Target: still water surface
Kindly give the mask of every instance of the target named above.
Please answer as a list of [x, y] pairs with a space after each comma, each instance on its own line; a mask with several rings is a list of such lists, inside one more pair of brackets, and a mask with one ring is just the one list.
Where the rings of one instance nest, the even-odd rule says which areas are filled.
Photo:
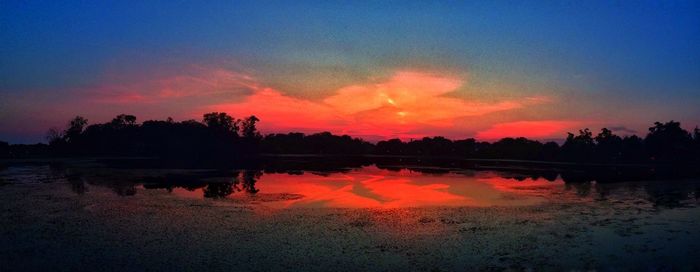
[[61, 167], [42, 165], [13, 166], [0, 171], [0, 181], [5, 184], [65, 183], [77, 195], [89, 193], [92, 189], [108, 188], [118, 195], [126, 197], [135, 195], [140, 191], [161, 191], [150, 196], [170, 195], [183, 198], [229, 200], [283, 209], [290, 208], [377, 208], [460, 207], [521, 206], [542, 204], [547, 201], [613, 201], [621, 199], [648, 202], [660, 207], [695, 207], [700, 197], [700, 180], [691, 178], [672, 180], [642, 180], [621, 178], [617, 180], [596, 180], [595, 175], [582, 179], [580, 174], [560, 173], [554, 170], [475, 170], [432, 168], [412, 168], [400, 167], [382, 168], [374, 165], [352, 168], [323, 171], [243, 169], [223, 170], [201, 169], [133, 169], [98, 167]]
[[281, 270], [328, 271], [342, 267], [348, 270], [528, 270], [666, 270], [697, 271], [700, 267], [700, 179], [686, 178], [649, 180], [616, 171], [600, 173], [563, 171], [546, 169], [505, 169], [477, 170], [373, 165], [329, 170], [267, 169], [233, 169], [225, 170], [109, 167], [102, 165], [38, 165], [12, 165], [0, 170], [0, 202], [3, 208], [0, 221], [5, 228], [0, 233], [0, 260], [10, 271], [41, 270], [58, 267], [66, 271], [92, 269], [123, 270], [239, 270]]
[[[382, 170], [372, 166], [351, 170], [345, 173], [317, 173], [283, 174], [276, 173], [257, 175], [254, 192], [243, 190], [243, 193], [232, 193], [224, 197], [238, 199], [268, 199], [260, 204], [280, 208], [325, 207], [336, 208], [388, 208], [442, 206], [461, 206], [526, 205], [540, 203], [543, 199], [530, 189], [560, 191], [565, 187], [561, 179], [550, 181], [543, 179], [534, 180], [530, 178], [520, 181], [504, 178], [493, 172], [471, 172], [435, 174], [429, 174], [403, 169], [399, 171]], [[210, 187], [196, 188], [180, 188], [172, 188], [172, 193], [184, 197], [205, 197]], [[246, 172], [244, 170], [237, 179], [245, 179]], [[273, 198], [263, 196], [279, 196], [277, 201], [271, 201]]]

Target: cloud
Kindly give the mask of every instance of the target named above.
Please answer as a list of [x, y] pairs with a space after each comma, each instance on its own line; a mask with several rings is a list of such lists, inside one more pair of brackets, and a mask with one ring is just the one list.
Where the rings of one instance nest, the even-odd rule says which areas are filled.
[[549, 98], [543, 97], [524, 98], [518, 101], [508, 100], [493, 102], [483, 102], [445, 96], [463, 85], [464, 81], [458, 78], [426, 73], [407, 71], [401, 71], [381, 82], [347, 86], [339, 89], [320, 101], [316, 101], [293, 97], [271, 88], [259, 88], [241, 101], [208, 106], [206, 111], [223, 111], [238, 116], [254, 114], [262, 120], [261, 127], [273, 131], [287, 131], [291, 130], [310, 131], [328, 131], [353, 135], [376, 135], [386, 138], [396, 137], [403, 138], [417, 138], [425, 136], [415, 132], [427, 128], [450, 128], [458, 118], [469, 116], [480, 116], [495, 112], [507, 111], [549, 102]]
[[106, 72], [103, 79], [94, 85], [62, 89], [30, 89], [5, 93], [0, 98], [0, 137], [36, 141], [43, 139], [43, 134], [49, 127], [64, 127], [69, 118], [79, 115], [87, 117], [91, 123], [104, 122], [121, 113], [134, 114], [141, 120], [171, 116], [175, 118], [200, 119], [202, 112], [193, 113], [193, 109], [208, 105], [242, 98], [260, 88], [257, 80], [249, 74], [223, 69], [191, 65], [177, 71], [156, 70], [143, 73]]
[[496, 124], [485, 130], [480, 131], [476, 134], [476, 138], [482, 140], [495, 140], [507, 137], [523, 137], [537, 139], [560, 138], [564, 136], [567, 131], [578, 128], [582, 122], [574, 121], [550, 120], [542, 120], [540, 121], [520, 121]]
[[298, 131], [308, 133], [326, 131], [338, 134], [346, 134], [373, 140], [392, 138], [420, 138], [434, 132], [455, 137], [467, 137], [469, 124], [464, 121], [465, 116], [473, 118], [499, 112], [507, 112], [553, 102], [550, 98], [539, 96], [497, 101], [461, 98], [451, 95], [467, 83], [462, 78], [440, 74], [414, 71], [398, 71], [385, 78], [367, 83], [354, 84], [327, 91], [325, 97], [313, 99], [301, 98], [268, 86], [251, 74], [232, 70], [202, 66], [190, 66], [174, 72], [156, 71], [123, 76], [119, 73], [108, 73], [100, 84], [69, 90], [56, 90], [54, 98], [49, 98], [46, 94], [36, 97], [30, 94], [41, 92], [25, 92], [21, 96], [11, 98], [14, 108], [4, 111], [5, 115], [13, 115], [20, 110], [24, 112], [21, 119], [0, 118], [0, 123], [15, 128], [40, 125], [41, 132], [52, 126], [63, 126], [68, 119], [76, 115], [83, 115], [93, 123], [104, 122], [121, 113], [135, 114], [140, 120], [170, 117], [177, 119], [199, 119], [203, 113], [214, 111], [226, 112], [238, 118], [255, 115], [262, 120], [259, 127], [263, 133]]
[[107, 104], [150, 103], [161, 103], [181, 99], [208, 97], [226, 94], [232, 94], [243, 95], [251, 93], [251, 90], [258, 89], [260, 84], [250, 75], [223, 69], [214, 69], [198, 66], [194, 66], [185, 73], [153, 78], [144, 78], [128, 82], [115, 82], [103, 84], [82, 90], [83, 94], [92, 102]]
[[636, 134], [637, 132], [636, 130], [628, 128], [624, 126], [614, 126], [608, 128], [614, 132], [629, 134]]

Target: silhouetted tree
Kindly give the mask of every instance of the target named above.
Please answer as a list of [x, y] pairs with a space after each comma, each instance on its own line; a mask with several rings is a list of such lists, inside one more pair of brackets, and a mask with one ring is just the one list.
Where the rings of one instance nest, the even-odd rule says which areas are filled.
[[82, 133], [84, 128], [87, 124], [88, 120], [80, 116], [77, 116], [71, 120], [67, 128], [63, 134], [64, 139], [69, 143], [76, 141], [78, 137], [79, 138], [81, 133]]
[[592, 134], [588, 128], [579, 131], [579, 135], [575, 135], [569, 132], [565, 143], [562, 145], [561, 152], [563, 159], [571, 161], [590, 161], [593, 156], [595, 145], [594, 139], [592, 138]]
[[467, 139], [454, 141], [453, 144], [454, 148], [454, 152], [456, 156], [461, 156], [469, 158], [473, 158], [476, 156], [477, 148], [477, 144], [475, 139], [471, 138]]
[[256, 123], [261, 120], [259, 120], [256, 116], [252, 115], [250, 117], [246, 118], [240, 122], [241, 124], [241, 133], [243, 137], [250, 138], [254, 138], [258, 139], [262, 137], [261, 136], [259, 132], [258, 132], [256, 128]]
[[695, 156], [695, 158], [694, 158], [696, 161], [700, 161], [700, 128], [699, 128], [696, 126], [693, 131], [693, 142], [694, 148], [693, 152]]
[[47, 131], [46, 136], [46, 138], [47, 142], [51, 145], [57, 145], [65, 143], [63, 132], [56, 128], [51, 128]]
[[10, 150], [8, 142], [0, 141], [0, 158], [6, 158], [10, 157]]
[[481, 152], [490, 158], [499, 159], [509, 159], [532, 160], [536, 160], [541, 158], [541, 155], [543, 146], [540, 142], [526, 139], [526, 138], [521, 137], [519, 138], [504, 138], [490, 145], [487, 151], [483, 151]]
[[601, 131], [594, 139], [596, 143], [596, 147], [595, 154], [597, 159], [601, 161], [617, 161], [621, 158], [622, 154], [622, 138], [612, 133], [612, 131], [604, 127]]
[[649, 154], [653, 160], [672, 160], [681, 161], [689, 159], [692, 151], [691, 145], [692, 141], [692, 135], [680, 127], [680, 123], [678, 122], [671, 121], [666, 123], [655, 122], [653, 127], [649, 127], [649, 133], [644, 140], [645, 145]]
[[136, 117], [132, 115], [121, 114], [117, 116], [111, 121], [111, 125], [115, 127], [116, 128], [122, 128], [126, 126], [131, 126], [135, 125], [136, 119]]
[[230, 116], [226, 113], [222, 112], [214, 112], [208, 113], [203, 115], [203, 121], [209, 128], [219, 132], [235, 134], [235, 136], [239, 136], [238, 135], [239, 126], [238, 128], [239, 121]]
[[[476, 141], [475, 139], [453, 140], [438, 136], [405, 142], [398, 139], [380, 141], [375, 145], [358, 138], [324, 132], [307, 135], [302, 133], [270, 134], [263, 137], [255, 126], [260, 120], [254, 116], [238, 120], [221, 111], [203, 114], [203, 121], [189, 120], [177, 122], [169, 118], [163, 121], [149, 120], [140, 124], [136, 123], [137, 118], [132, 115], [120, 114], [107, 123], [87, 125], [87, 119], [78, 116], [71, 120], [65, 130], [52, 129], [46, 134], [50, 149], [54, 155], [99, 156], [109, 155], [142, 156], [192, 160], [227, 161], [234, 159], [250, 158], [260, 153], [286, 154], [401, 155], [399, 159], [408, 162], [412, 158], [427, 157], [431, 160], [450, 158], [503, 159], [590, 162], [636, 162], [663, 161], [688, 162], [695, 159], [700, 160], [700, 129], [696, 128], [691, 134], [683, 130], [678, 122], [655, 123], [644, 140], [634, 135], [621, 138], [605, 127], [594, 137], [589, 129], [580, 130], [578, 136], [570, 133], [561, 147], [555, 142], [543, 143], [521, 137], [515, 138], [504, 138], [493, 143]], [[12, 157], [45, 154], [47, 149], [45, 145], [11, 145], [8, 150]], [[377, 156], [368, 161], [382, 162]]]
[[357, 138], [353, 138], [347, 135], [338, 136], [327, 132], [315, 133], [317, 134], [305, 135], [302, 133], [272, 134], [265, 136], [262, 140], [262, 152], [267, 153], [304, 154], [371, 154], [374, 146], [367, 142]]
[[554, 161], [558, 159], [559, 157], [560, 150], [560, 146], [555, 142], [550, 141], [546, 143], [542, 146], [539, 158], [540, 160], [549, 161]]
[[386, 155], [404, 155], [406, 150], [405, 149], [403, 142], [399, 139], [390, 139], [390, 140], [378, 142], [376, 146], [376, 152], [377, 154]]
[[641, 162], [646, 161], [648, 157], [646, 151], [644, 147], [643, 139], [635, 135], [630, 136], [626, 136], [622, 139], [621, 156], [623, 161], [630, 162]]

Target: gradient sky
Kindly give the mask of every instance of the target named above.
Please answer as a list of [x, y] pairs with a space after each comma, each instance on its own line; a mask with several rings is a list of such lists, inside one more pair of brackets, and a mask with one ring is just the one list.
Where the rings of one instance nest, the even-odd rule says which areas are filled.
[[200, 119], [203, 112], [223, 110], [238, 118], [254, 114], [262, 120], [260, 128], [264, 133], [295, 131], [345, 133], [373, 140], [394, 137], [406, 139], [440, 134], [453, 138], [477, 137], [486, 140], [509, 136], [525, 136], [538, 139], [559, 139], [576, 129], [610, 127], [619, 134], [644, 133], [653, 121], [680, 120], [687, 129], [700, 124], [700, 1], [331, 1], [168, 1], [0, 1], [0, 139], [16, 143], [41, 142], [48, 127], [63, 127], [72, 116], [82, 115], [92, 123], [104, 122], [121, 113], [134, 114], [142, 121], [150, 119]]

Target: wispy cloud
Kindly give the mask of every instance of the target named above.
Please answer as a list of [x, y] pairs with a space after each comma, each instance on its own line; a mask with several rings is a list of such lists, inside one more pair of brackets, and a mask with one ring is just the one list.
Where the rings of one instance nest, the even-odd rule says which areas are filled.
[[613, 126], [608, 128], [614, 132], [626, 134], [636, 134], [637, 132], [637, 130], [631, 129], [624, 126]]
[[159, 78], [144, 78], [130, 82], [114, 82], [107, 84], [103, 84], [82, 90], [83, 94], [91, 101], [99, 103], [111, 104], [130, 103], [157, 103], [166, 102], [178, 99], [184, 99], [196, 97], [206, 97], [224, 94], [234, 94], [241, 95], [248, 94], [252, 91], [259, 88], [258, 82], [250, 75], [223, 69], [212, 69], [199, 66], [195, 66], [185, 74], [172, 75]]

